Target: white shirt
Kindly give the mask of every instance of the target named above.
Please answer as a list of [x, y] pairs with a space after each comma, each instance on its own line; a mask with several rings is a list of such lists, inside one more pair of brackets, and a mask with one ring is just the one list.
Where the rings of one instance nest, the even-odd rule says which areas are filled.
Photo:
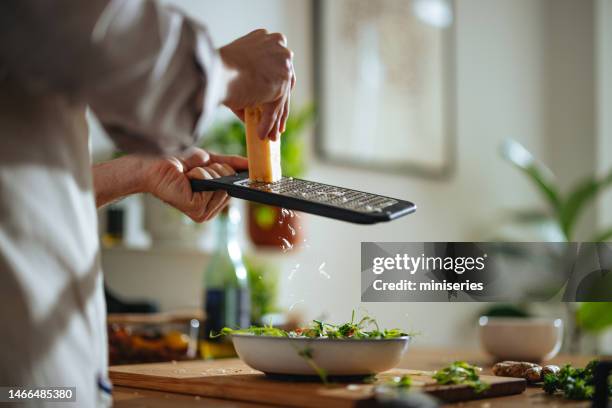
[[[207, 118], [222, 97], [219, 58], [204, 30], [181, 14], [142, 0], [89, 1], [75, 0], [38, 1], [30, 0], [2, 0], [0, 6], [0, 386], [76, 386], [77, 406], [103, 406], [108, 402], [98, 383], [107, 381], [107, 345], [102, 273], [100, 268], [96, 213], [84, 109], [88, 104], [122, 150], [172, 153], [182, 150], [194, 142], [194, 129], [199, 118]], [[198, 95], [204, 95], [203, 112], [198, 111]]]

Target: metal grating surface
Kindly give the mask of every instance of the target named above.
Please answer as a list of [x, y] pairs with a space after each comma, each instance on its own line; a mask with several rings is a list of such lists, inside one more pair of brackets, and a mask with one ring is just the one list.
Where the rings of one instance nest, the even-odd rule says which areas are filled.
[[391, 198], [377, 195], [329, 185], [287, 177], [283, 177], [277, 182], [271, 183], [252, 181], [247, 179], [236, 182], [234, 184], [253, 189], [301, 199], [360, 212], [371, 213], [381, 212], [386, 208], [399, 202]]

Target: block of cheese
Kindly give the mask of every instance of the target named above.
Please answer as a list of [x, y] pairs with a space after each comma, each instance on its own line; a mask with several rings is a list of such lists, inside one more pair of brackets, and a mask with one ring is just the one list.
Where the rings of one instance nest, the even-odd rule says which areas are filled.
[[279, 181], [282, 175], [281, 172], [280, 136], [274, 142], [267, 138], [263, 139], [258, 138], [257, 128], [260, 121], [262, 112], [261, 107], [252, 107], [245, 109], [246, 138], [248, 163], [249, 167], [249, 179], [254, 181], [271, 182]]

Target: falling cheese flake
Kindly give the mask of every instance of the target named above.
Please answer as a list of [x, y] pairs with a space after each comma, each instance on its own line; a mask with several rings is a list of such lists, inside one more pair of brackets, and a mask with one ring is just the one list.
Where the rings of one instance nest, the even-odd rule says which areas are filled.
[[323, 262], [319, 267], [319, 273], [324, 277], [328, 279], [331, 279], [331, 276], [324, 270], [326, 263], [327, 262]]

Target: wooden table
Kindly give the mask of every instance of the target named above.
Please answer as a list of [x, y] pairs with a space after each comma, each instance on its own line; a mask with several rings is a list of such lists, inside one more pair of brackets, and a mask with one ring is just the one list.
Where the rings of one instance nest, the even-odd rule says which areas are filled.
[[[217, 399], [203, 398], [184, 395], [136, 389], [124, 387], [114, 387], [114, 406], [120, 408], [131, 408], [142, 407], [161, 408], [179, 406], [188, 408], [193, 407], [213, 406], [222, 408], [231, 407], [260, 407], [264, 405]], [[422, 370], [435, 370], [453, 361], [464, 360], [482, 367], [484, 373], [491, 373], [490, 369], [494, 361], [481, 352], [461, 350], [420, 348], [415, 347], [407, 353], [399, 367]], [[528, 387], [524, 393], [511, 396], [479, 400], [447, 405], [452, 406], [471, 408], [476, 407], [483, 408], [506, 407], [542, 407], [551, 408], [562, 407], [566, 408], [583, 407], [589, 407], [591, 403], [567, 401], [561, 398], [548, 396], [538, 387]], [[550, 364], [562, 365], [568, 363], [579, 366], [585, 366], [592, 358], [587, 356], [574, 356], [562, 355], [551, 360]]]

